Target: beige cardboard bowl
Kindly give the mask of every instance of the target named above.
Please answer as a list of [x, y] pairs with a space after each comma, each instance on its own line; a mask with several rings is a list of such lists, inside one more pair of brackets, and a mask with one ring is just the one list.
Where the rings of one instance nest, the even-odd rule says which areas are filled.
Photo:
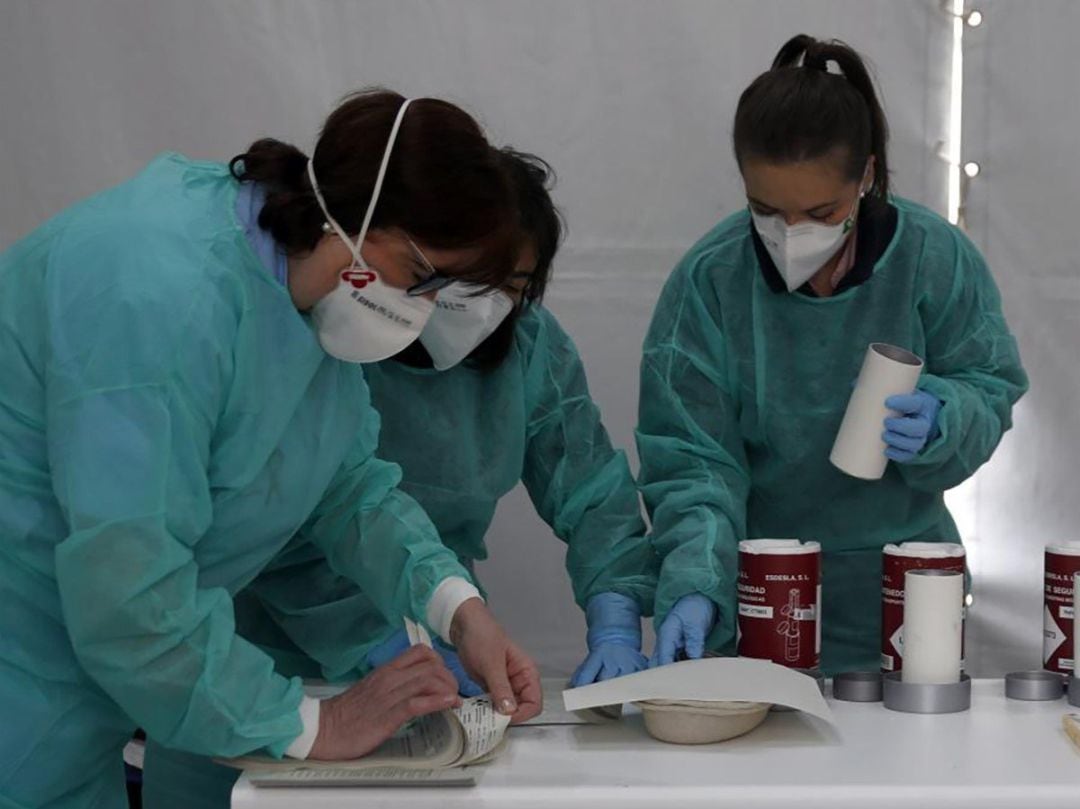
[[642, 710], [647, 731], [656, 739], [674, 744], [705, 744], [723, 741], [746, 734], [762, 723], [767, 716], [771, 705], [767, 703], [751, 702], [736, 702], [647, 700], [636, 703]]

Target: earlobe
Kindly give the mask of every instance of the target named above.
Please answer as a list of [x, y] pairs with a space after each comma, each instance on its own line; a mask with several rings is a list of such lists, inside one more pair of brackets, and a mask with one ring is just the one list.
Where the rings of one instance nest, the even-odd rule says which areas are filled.
[[875, 155], [870, 155], [867, 162], [862, 184], [862, 189], [860, 193], [860, 197], [865, 196], [873, 186], [875, 178], [876, 159]]

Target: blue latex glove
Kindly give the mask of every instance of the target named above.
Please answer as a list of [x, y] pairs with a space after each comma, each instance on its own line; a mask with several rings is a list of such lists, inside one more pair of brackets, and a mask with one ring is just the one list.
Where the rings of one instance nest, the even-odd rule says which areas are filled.
[[883, 439], [887, 445], [885, 454], [889, 459], [901, 463], [911, 462], [927, 444], [937, 438], [940, 433], [937, 418], [942, 405], [941, 401], [934, 396], [922, 390], [916, 390], [913, 394], [890, 396], [885, 403], [886, 407], [903, 414], [899, 417], [885, 418]]
[[621, 594], [608, 592], [595, 595], [588, 601], [586, 613], [588, 627], [587, 640], [589, 654], [575, 672], [570, 682], [572, 688], [636, 672], [646, 668], [648, 662], [641, 652], [641, 642], [640, 611], [634, 599]]
[[654, 653], [649, 662], [650, 668], [675, 662], [677, 653], [681, 650], [685, 652], [686, 658], [695, 659], [703, 656], [705, 641], [715, 622], [717, 609], [714, 601], [701, 594], [695, 593], [680, 597], [659, 627]]
[[[440, 654], [444, 663], [457, 680], [460, 694], [465, 697], [479, 696], [485, 693], [484, 689], [468, 675], [455, 651], [437, 638], [433, 641], [433, 648]], [[410, 642], [403, 628], [390, 636], [386, 640], [372, 648], [367, 655], [367, 663], [373, 668], [381, 666], [396, 658], [410, 647]]]

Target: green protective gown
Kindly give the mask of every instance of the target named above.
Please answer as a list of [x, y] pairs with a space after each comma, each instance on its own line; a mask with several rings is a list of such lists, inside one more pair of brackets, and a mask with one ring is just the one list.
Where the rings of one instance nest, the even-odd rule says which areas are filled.
[[[637, 439], [641, 464], [640, 484], [653, 524], [653, 540], [662, 563], [655, 614], [660, 622], [681, 596], [699, 591], [719, 604], [719, 619], [709, 645], [730, 651], [734, 640], [737, 542], [745, 538], [797, 538], [820, 541], [823, 551], [823, 670], [877, 669], [879, 649], [881, 547], [908, 540], [960, 541], [942, 494], [971, 476], [991, 455], [1011, 421], [1011, 407], [1028, 387], [1015, 342], [1002, 315], [999, 294], [979, 252], [960, 231], [915, 203], [896, 199], [897, 231], [866, 282], [826, 299], [772, 291], [766, 284], [754, 250], [749, 212], [738, 212], [720, 223], [684, 257], [663, 289], [644, 346]], [[866, 350], [870, 342], [894, 343], [926, 358], [919, 386], [945, 402], [939, 416], [940, 434], [911, 464], [890, 464], [883, 480], [870, 482], [848, 477], [829, 464], [828, 457]]]
[[0, 255], [0, 718], [0, 805], [11, 807], [126, 807], [121, 750], [137, 725], [163, 744], [200, 754], [230, 756], [262, 748], [279, 756], [299, 733], [300, 681], [275, 672], [271, 658], [235, 633], [232, 597], [280, 553], [313, 547], [340, 576], [356, 580], [382, 612], [422, 618], [433, 589], [448, 575], [467, 576], [414, 501], [396, 489], [400, 469], [374, 457], [379, 424], [361, 368], [329, 358], [286, 291], [256, 259], [235, 217], [236, 184], [225, 167], [166, 154], [130, 181], [72, 207]]
[[[638, 496], [624, 453], [613, 450], [587, 387], [583, 366], [574, 345], [549, 312], [539, 306], [529, 306], [519, 320], [511, 355], [496, 369], [484, 372], [464, 364], [443, 372], [413, 368], [392, 360], [365, 367], [375, 406], [383, 414], [379, 456], [397, 461], [403, 468], [402, 488], [416, 498], [431, 516], [445, 542], [467, 566], [487, 556], [484, 539], [499, 499], [522, 480], [539, 514], [567, 544], [566, 564], [577, 602], [583, 606], [595, 593], [616, 592], [635, 598], [645, 614], [651, 612], [656, 586], [656, 558], [647, 540]], [[237, 598], [238, 623], [243, 634], [271, 653], [281, 669], [311, 677], [353, 678], [367, 671], [367, 652], [397, 629], [355, 585], [335, 574], [310, 550], [299, 549], [264, 573]], [[206, 760], [150, 746], [147, 751], [144, 793], [156, 809], [183, 809], [192, 805], [225, 807], [236, 773]]]
[[[572, 341], [546, 309], [530, 305], [519, 320], [510, 356], [497, 368], [485, 371], [464, 364], [443, 372], [419, 369], [391, 360], [365, 367], [374, 405], [382, 416], [379, 455], [403, 468], [401, 488], [420, 503], [436, 525], [443, 541], [467, 568], [488, 556], [484, 540], [500, 498], [523, 481], [539, 515], [567, 545], [566, 565], [578, 605], [600, 592], [618, 592], [635, 599], [646, 615], [651, 612], [656, 586], [656, 559], [648, 541], [635, 485], [624, 453], [613, 449], [588, 390], [583, 366]], [[259, 612], [247, 601], [251, 596], [271, 617], [272, 627], [259, 620], [241, 627], [253, 639], [279, 649], [273, 638], [279, 628], [333, 680], [364, 673], [366, 652], [400, 627], [387, 621], [368, 597], [328, 568], [312, 549], [300, 549], [261, 575], [241, 598], [246, 617]]]

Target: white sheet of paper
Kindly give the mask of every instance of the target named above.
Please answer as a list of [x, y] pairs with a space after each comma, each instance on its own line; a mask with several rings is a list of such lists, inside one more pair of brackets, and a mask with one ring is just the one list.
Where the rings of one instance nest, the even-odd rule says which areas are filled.
[[430, 648], [434, 648], [429, 634], [423, 625], [415, 623], [406, 617], [403, 619], [407, 638], [411, 645], [422, 645]]
[[786, 706], [807, 713], [835, 726], [834, 718], [814, 679], [798, 672], [766, 661], [746, 658], [705, 658], [679, 662], [563, 692], [564, 706], [570, 711], [651, 699], [735, 701], [764, 702]]
[[454, 733], [452, 727], [452, 720], [443, 713], [436, 713], [420, 717], [364, 757], [363, 761], [369, 766], [380, 761], [391, 761], [421, 758], [430, 759], [452, 746]]
[[459, 720], [466, 733], [466, 747], [461, 759], [464, 764], [482, 759], [498, 747], [510, 722], [510, 717], [497, 713], [489, 697], [483, 696], [464, 700], [461, 708], [455, 708], [451, 711]]

